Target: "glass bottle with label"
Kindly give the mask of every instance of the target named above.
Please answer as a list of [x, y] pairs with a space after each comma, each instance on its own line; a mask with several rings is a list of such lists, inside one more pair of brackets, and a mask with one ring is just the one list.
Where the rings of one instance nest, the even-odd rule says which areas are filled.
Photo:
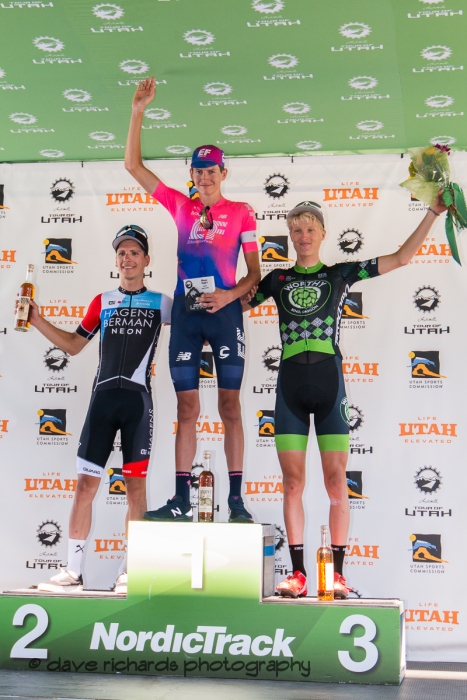
[[333, 553], [328, 541], [328, 526], [324, 525], [321, 528], [321, 545], [317, 552], [316, 558], [317, 562], [317, 596], [318, 600], [326, 601], [330, 601], [334, 600], [334, 574]]
[[204, 451], [203, 455], [204, 461], [204, 468], [199, 477], [198, 502], [198, 520], [201, 522], [214, 522], [214, 475], [210, 468], [210, 451]]
[[34, 298], [35, 288], [32, 282], [32, 278], [34, 269], [34, 265], [30, 264], [27, 267], [27, 274], [25, 282], [21, 285], [17, 305], [14, 329], [18, 331], [28, 331], [30, 327], [29, 317], [30, 305], [30, 301]]

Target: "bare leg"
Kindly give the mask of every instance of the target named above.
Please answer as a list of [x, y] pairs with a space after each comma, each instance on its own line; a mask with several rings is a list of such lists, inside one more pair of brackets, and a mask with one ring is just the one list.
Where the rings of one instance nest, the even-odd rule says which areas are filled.
[[337, 546], [343, 546], [347, 544], [347, 540], [350, 517], [350, 513], [346, 475], [346, 469], [348, 458], [348, 452], [332, 451], [327, 452], [321, 452], [321, 456], [325, 485], [330, 501], [330, 510], [329, 521], [332, 543]]
[[82, 474], [78, 474], [78, 481], [70, 517], [69, 526], [69, 537], [73, 539], [84, 540], [88, 537], [91, 528], [92, 516], [92, 503], [97, 492], [101, 481], [100, 477]]
[[225, 435], [224, 446], [227, 464], [229, 472], [243, 471], [244, 441], [244, 436], [242, 423], [241, 408], [239, 396], [240, 392], [236, 390], [223, 389], [219, 388], [218, 393], [218, 408], [220, 416], [225, 428]]
[[126, 516], [126, 537], [128, 537], [128, 522], [142, 520], [144, 514], [147, 510], [146, 487], [146, 479], [138, 477], [125, 477], [126, 488], [127, 494], [128, 508]]
[[283, 475], [284, 501], [284, 517], [289, 545], [299, 544], [303, 544], [304, 538], [304, 528], [305, 516], [302, 498], [305, 485], [306, 475], [305, 470], [306, 452], [295, 450], [278, 451], [278, 455]]
[[189, 390], [182, 392], [177, 392], [177, 406], [178, 426], [175, 444], [175, 455], [176, 471], [190, 471], [196, 454], [197, 445], [196, 436], [196, 423], [198, 419], [200, 411], [199, 390]]

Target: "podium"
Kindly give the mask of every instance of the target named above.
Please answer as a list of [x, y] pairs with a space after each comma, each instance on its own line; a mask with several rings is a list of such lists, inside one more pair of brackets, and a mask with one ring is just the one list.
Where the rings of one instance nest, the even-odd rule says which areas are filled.
[[315, 598], [285, 599], [274, 596], [274, 528], [268, 525], [250, 524], [174, 523], [131, 522], [128, 552], [128, 593], [126, 597], [104, 592], [81, 591], [67, 596], [23, 590], [0, 594], [0, 667], [4, 669], [112, 673], [198, 677], [256, 679], [375, 684], [400, 684], [405, 671], [405, 644], [402, 601], [396, 600], [348, 600], [322, 603]]

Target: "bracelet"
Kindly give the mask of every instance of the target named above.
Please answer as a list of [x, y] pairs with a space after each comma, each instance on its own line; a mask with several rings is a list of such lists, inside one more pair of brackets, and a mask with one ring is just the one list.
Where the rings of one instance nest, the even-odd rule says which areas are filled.
[[428, 211], [431, 211], [435, 216], [439, 217], [441, 215], [437, 213], [430, 207], [429, 206]]

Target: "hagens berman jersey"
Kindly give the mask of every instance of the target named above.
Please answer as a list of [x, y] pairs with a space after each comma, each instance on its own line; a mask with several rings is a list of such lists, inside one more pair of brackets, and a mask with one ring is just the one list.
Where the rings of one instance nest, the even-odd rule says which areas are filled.
[[272, 296], [277, 305], [284, 359], [305, 351], [311, 351], [341, 356], [338, 346], [340, 324], [343, 305], [350, 287], [355, 283], [378, 275], [378, 258], [359, 262], [344, 262], [329, 267], [320, 262], [313, 267], [305, 268], [297, 265], [286, 270], [276, 269], [269, 273], [260, 283], [255, 296], [249, 303], [251, 307], [256, 307]]

